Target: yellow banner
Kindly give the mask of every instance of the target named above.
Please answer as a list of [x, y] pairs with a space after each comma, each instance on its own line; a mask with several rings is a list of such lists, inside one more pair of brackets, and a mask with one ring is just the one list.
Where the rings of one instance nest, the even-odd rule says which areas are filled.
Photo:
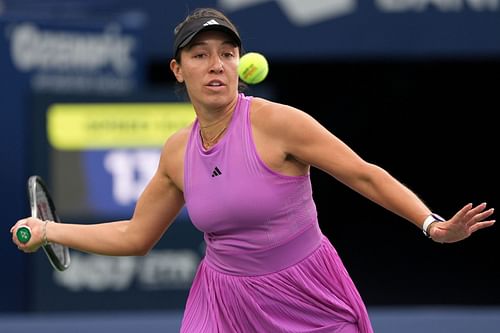
[[49, 142], [55, 149], [64, 150], [99, 149], [145, 147], [158, 147], [163, 145], [167, 138], [179, 129], [188, 125], [196, 118], [191, 103], [85, 103], [73, 104], [59, 103], [51, 105], [47, 114], [47, 130]]

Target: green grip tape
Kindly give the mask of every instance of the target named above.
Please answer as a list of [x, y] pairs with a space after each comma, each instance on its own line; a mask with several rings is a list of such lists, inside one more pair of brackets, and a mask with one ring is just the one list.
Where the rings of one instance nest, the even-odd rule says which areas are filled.
[[31, 231], [29, 227], [27, 226], [20, 226], [16, 231], [16, 235], [18, 239], [21, 243], [26, 243], [30, 240], [31, 236]]

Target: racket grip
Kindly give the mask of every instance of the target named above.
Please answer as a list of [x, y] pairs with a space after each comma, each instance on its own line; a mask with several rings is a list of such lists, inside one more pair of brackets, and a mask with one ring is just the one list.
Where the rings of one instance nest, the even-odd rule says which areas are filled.
[[24, 244], [25, 243], [27, 243], [31, 238], [31, 229], [27, 226], [20, 226], [16, 231], [16, 235], [19, 241]]

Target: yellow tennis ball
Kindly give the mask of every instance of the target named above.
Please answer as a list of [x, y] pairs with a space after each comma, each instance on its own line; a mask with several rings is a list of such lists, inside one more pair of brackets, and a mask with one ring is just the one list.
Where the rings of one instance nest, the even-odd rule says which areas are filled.
[[262, 54], [255, 52], [250, 52], [243, 55], [240, 59], [238, 70], [239, 77], [245, 82], [249, 84], [257, 84], [263, 81], [266, 77], [269, 71], [269, 68], [267, 60]]

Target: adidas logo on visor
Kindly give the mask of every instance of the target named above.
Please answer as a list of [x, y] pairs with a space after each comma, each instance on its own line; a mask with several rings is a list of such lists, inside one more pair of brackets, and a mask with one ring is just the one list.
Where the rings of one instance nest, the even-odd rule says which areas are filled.
[[214, 19], [212, 19], [203, 24], [203, 26], [215, 25], [219, 25], [219, 23]]

